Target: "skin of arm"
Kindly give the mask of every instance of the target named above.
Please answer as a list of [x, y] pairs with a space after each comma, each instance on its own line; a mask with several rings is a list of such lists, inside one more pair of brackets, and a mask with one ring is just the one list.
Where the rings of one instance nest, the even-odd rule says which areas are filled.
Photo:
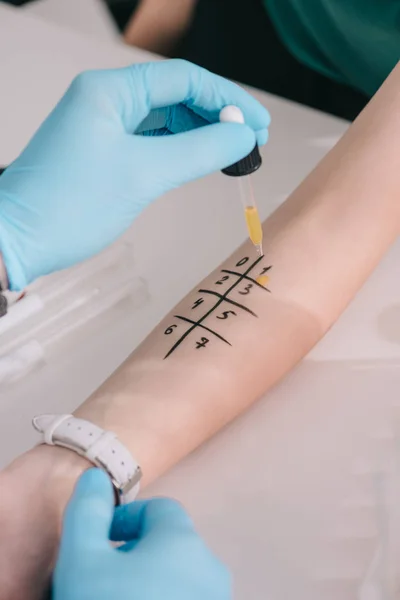
[[[245, 308], [223, 301], [201, 324], [209, 329], [215, 329], [231, 346], [206, 330], [192, 331], [169, 356], [165, 358], [189, 325], [175, 316], [198, 320], [217, 302], [216, 292], [222, 294], [239, 278], [225, 271], [245, 272], [257, 259], [249, 241], [186, 297], [162, 322], [106, 383], [77, 410], [76, 415], [115, 432], [143, 467], [145, 485], [160, 475], [248, 407], [297, 363], [325, 334], [358, 291], [400, 232], [400, 176], [398, 147], [400, 136], [400, 69], [399, 64], [373, 99], [339, 142], [289, 198], [264, 224], [264, 257], [246, 275], [255, 279], [268, 266], [269, 292], [244, 278], [229, 294], [229, 298]], [[31, 574], [18, 573], [20, 582], [33, 577], [33, 562], [40, 560], [42, 581], [37, 582], [38, 590], [48, 576], [54, 559], [59, 519], [79, 474], [90, 465], [83, 459], [63, 449], [38, 447], [19, 458], [0, 476], [1, 489], [12, 489], [13, 507], [18, 497], [18, 520], [4, 524], [12, 530], [13, 543], [0, 550], [12, 566], [22, 554], [27, 557], [22, 568]], [[196, 349], [196, 343], [204, 335], [210, 340], [205, 346]], [[37, 598], [31, 584], [24, 598]], [[226, 310], [233, 310], [236, 314], [217, 320]], [[36, 548], [31, 564], [29, 550], [34, 543]], [[20, 538], [24, 540], [25, 547], [14, 549]], [[205, 301], [192, 309], [199, 297]], [[26, 529], [34, 539], [26, 540]], [[7, 574], [11, 566], [0, 570]], [[229, 279], [217, 284], [227, 274]], [[175, 323], [172, 333], [165, 333]], [[252, 283], [249, 293], [244, 290]]]
[[136, 46], [147, 50], [153, 52], [164, 54], [168, 53], [186, 31], [189, 26], [193, 12], [198, 0], [141, 0], [140, 4], [127, 25], [124, 34], [124, 39], [127, 44]]
[[[398, 142], [400, 131], [400, 72], [399, 67], [368, 107], [337, 145], [287, 201], [264, 224], [264, 257], [247, 275], [255, 278], [268, 266], [270, 293], [254, 284], [247, 295], [245, 279], [229, 295], [230, 299], [244, 305], [255, 313], [257, 317], [224, 301], [202, 324], [220, 333], [232, 346], [222, 342], [206, 331], [194, 330], [168, 358], [163, 360], [173, 344], [187, 328], [187, 324], [176, 319], [174, 315], [196, 320], [215, 304], [216, 296], [198, 292], [202, 289], [223, 293], [239, 278], [220, 269], [244, 273], [257, 258], [249, 241], [186, 297], [106, 383], [78, 409], [77, 415], [115, 431], [138, 459], [143, 468], [145, 484], [161, 474], [244, 410], [298, 362], [328, 330], [348, 304], [400, 232], [400, 178], [398, 170]], [[205, 334], [210, 340], [206, 347], [196, 349], [195, 344]], [[229, 308], [237, 313], [223, 320], [216, 320]], [[173, 323], [178, 325], [169, 336], [164, 333]], [[204, 298], [203, 304], [191, 309], [198, 298]], [[230, 277], [221, 284], [216, 284], [224, 274]], [[244, 265], [238, 266], [246, 257], [250, 258]]]

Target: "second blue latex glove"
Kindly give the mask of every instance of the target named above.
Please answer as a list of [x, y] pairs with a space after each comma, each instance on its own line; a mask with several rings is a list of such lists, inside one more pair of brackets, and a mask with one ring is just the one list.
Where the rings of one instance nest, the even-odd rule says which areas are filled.
[[[20, 290], [37, 277], [70, 266], [95, 254], [111, 243], [125, 231], [143, 208], [156, 197], [181, 184], [232, 164], [250, 152], [257, 140], [261, 144], [266, 143], [269, 115], [265, 108], [240, 87], [201, 68], [181, 60], [170, 60], [136, 65], [120, 69], [88, 72], [78, 76], [23, 152], [0, 178], [0, 245], [12, 289]], [[220, 109], [229, 104], [237, 105], [244, 113], [246, 126], [232, 123], [217, 124]]]
[[[81, 477], [66, 512], [59, 555], [55, 571], [52, 600], [231, 600], [231, 579], [227, 570], [213, 555], [195, 532], [188, 516], [178, 504], [170, 500], [160, 499], [141, 501], [117, 508], [114, 515], [112, 488], [107, 476], [97, 469], [91, 469]], [[125, 544], [116, 549], [111, 547], [109, 540], [111, 531], [111, 538], [117, 541], [125, 540]]]

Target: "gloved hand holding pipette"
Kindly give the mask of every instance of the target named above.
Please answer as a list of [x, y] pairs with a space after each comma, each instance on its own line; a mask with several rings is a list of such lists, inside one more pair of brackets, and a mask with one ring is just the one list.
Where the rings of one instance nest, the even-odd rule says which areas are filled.
[[[64, 519], [64, 532], [54, 579], [53, 600], [110, 600], [114, 598], [152, 600], [231, 600], [231, 578], [227, 570], [214, 556], [196, 533], [188, 516], [177, 503], [166, 499], [140, 501], [117, 508], [114, 514], [114, 500], [112, 486], [106, 475], [101, 470], [91, 469], [80, 478]], [[111, 530], [111, 539], [126, 542], [117, 549], [111, 547], [109, 540]]]
[[[85, 73], [76, 78], [60, 102], [40, 128], [21, 155], [0, 178], [0, 247], [11, 289], [20, 290], [37, 277], [72, 265], [98, 252], [118, 238], [130, 225], [143, 208], [159, 195], [188, 181], [228, 166], [249, 153], [257, 141], [260, 146], [267, 141], [269, 118], [267, 110], [240, 87], [187, 62], [173, 60], [142, 64], [120, 69]], [[246, 125], [234, 123], [218, 123], [220, 109], [227, 105], [239, 106], [244, 114]]]

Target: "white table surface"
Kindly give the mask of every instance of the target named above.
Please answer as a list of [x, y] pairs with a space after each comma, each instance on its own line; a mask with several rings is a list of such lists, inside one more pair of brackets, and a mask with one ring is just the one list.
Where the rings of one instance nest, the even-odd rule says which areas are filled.
[[[365, 600], [384, 596], [365, 596], [360, 583], [374, 560], [385, 586], [398, 586], [399, 516], [400, 462], [398, 458], [400, 359], [400, 246], [398, 242], [330, 333], [286, 379], [240, 419], [158, 481], [148, 493], [174, 495], [188, 506], [205, 537], [235, 572], [238, 599], [255, 600]], [[177, 190], [155, 203], [132, 227], [137, 270], [146, 278], [151, 297], [147, 306], [135, 314], [117, 312], [112, 323], [81, 339], [76, 339], [65, 354], [12, 389], [0, 393], [0, 462], [4, 464], [36, 440], [30, 428], [30, 416], [41, 411], [71, 411], [111, 373], [174, 303], [222, 260], [245, 238], [246, 233], [229, 180], [218, 174]], [[148, 59], [145, 53], [114, 43], [100, 43], [0, 5], [0, 164], [12, 161], [78, 71], [88, 68], [119, 66]], [[272, 113], [271, 141], [264, 153], [265, 167], [255, 176], [256, 194], [263, 217], [269, 214], [304, 177], [347, 127], [342, 121], [262, 93], [256, 94]], [[155, 245], [151, 252], [145, 237], [151, 226]], [[172, 275], [166, 273], [165, 261], [174, 266]], [[197, 227], [185, 227], [192, 221]]]
[[119, 34], [116, 24], [112, 18], [105, 4], [102, 0], [35, 0], [35, 2], [30, 2], [22, 7], [25, 12], [29, 14], [41, 17], [57, 25], [70, 28], [76, 31], [86, 34], [93, 35], [103, 40], [108, 40], [117, 38]]

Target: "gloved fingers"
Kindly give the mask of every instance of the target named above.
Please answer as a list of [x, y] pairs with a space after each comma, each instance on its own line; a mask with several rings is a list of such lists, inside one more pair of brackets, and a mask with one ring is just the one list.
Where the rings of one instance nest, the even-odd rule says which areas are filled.
[[154, 498], [148, 502], [144, 510], [142, 521], [142, 527], [141, 532], [143, 537], [158, 534], [162, 531], [167, 532], [185, 531], [192, 532], [194, 531], [193, 523], [188, 514], [180, 503], [174, 500], [167, 498]]
[[139, 126], [136, 131], [137, 134], [148, 135], [156, 135], [159, 130], [166, 130], [166, 133], [173, 134], [182, 132], [197, 128], [209, 124], [208, 121], [190, 109], [183, 104], [177, 104], [175, 105], [152, 110], [149, 114]]
[[171, 189], [191, 180], [198, 178], [231, 165], [247, 155], [254, 147], [256, 140], [254, 132], [247, 126], [234, 123], [218, 123], [176, 135], [153, 138], [144, 137], [140, 140], [132, 137], [132, 142], [140, 145], [140, 153], [144, 161], [155, 164], [154, 180], [160, 179], [163, 189], [159, 192]]
[[[256, 99], [238, 85], [189, 62], [177, 59], [131, 65], [125, 68], [84, 72], [75, 78], [63, 102], [75, 97], [78, 101], [77, 106], [80, 110], [87, 109], [106, 112], [109, 120], [119, 122], [128, 134], [136, 132], [143, 122], [153, 109], [167, 109], [156, 115], [157, 119], [164, 119], [169, 123], [171, 132], [181, 131], [182, 115], [185, 114], [185, 130], [192, 128], [192, 123], [199, 123], [194, 114], [208, 123], [218, 123], [220, 110], [226, 105], [236, 105], [242, 110], [246, 123], [260, 138], [260, 145], [265, 138], [270, 121], [269, 112]], [[171, 109], [176, 105], [184, 105], [190, 112]], [[145, 126], [147, 131], [163, 128], [163, 126], [151, 127]]]
[[60, 557], [65, 553], [84, 551], [96, 548], [109, 546], [109, 534], [114, 512], [114, 493], [110, 479], [102, 470], [93, 468], [85, 472], [78, 481], [74, 492], [65, 512], [60, 550]]
[[131, 67], [135, 90], [141, 89], [146, 90], [146, 97], [142, 105], [144, 112], [136, 126], [142, 121], [151, 109], [164, 107], [182, 103], [210, 123], [216, 123], [219, 119], [219, 112], [224, 106], [232, 104], [238, 106], [243, 112], [245, 119], [245, 123], [255, 131], [267, 129], [270, 122], [269, 112], [253, 97], [239, 86], [225, 79], [189, 62], [176, 59], [166, 61], [154, 62]]
[[[152, 110], [136, 130], [136, 133], [146, 136], [154, 136], [174, 134], [199, 128], [210, 123], [208, 121], [186, 106], [182, 104]], [[268, 139], [268, 129], [261, 129], [255, 132], [256, 136], [257, 144], [261, 146], [265, 145]]]
[[141, 501], [137, 500], [131, 503], [119, 506], [115, 510], [110, 532], [110, 540], [116, 542], [136, 540], [139, 539], [141, 532], [143, 513], [147, 503], [147, 500]]
[[266, 144], [269, 138], [269, 133], [268, 129], [263, 129], [265, 130], [260, 130], [256, 132], [256, 137], [258, 146], [262, 146]]
[[[157, 136], [174, 134], [199, 128], [210, 123], [208, 121], [189, 108], [182, 104], [152, 110], [136, 130], [136, 133], [145, 136]], [[268, 138], [268, 128], [255, 131], [257, 143], [260, 146], [266, 145]]]
[[152, 110], [182, 103], [210, 123], [216, 123], [219, 119], [219, 112], [224, 106], [233, 104], [239, 107], [243, 112], [246, 124], [255, 131], [268, 129], [270, 121], [269, 113], [256, 99], [239, 86], [198, 66], [179, 59], [174, 59], [133, 65], [122, 69], [90, 72], [80, 77], [81, 82], [89, 83], [85, 93], [91, 91], [94, 85], [97, 90], [102, 89], [112, 101], [112, 106], [102, 103], [109, 110], [113, 110], [113, 116], [117, 113], [128, 133], [133, 133]]
[[122, 550], [127, 551], [136, 546], [135, 542], [143, 538], [158, 532], [167, 530], [172, 531], [178, 528], [193, 531], [193, 525], [191, 519], [179, 503], [173, 500], [165, 498], [156, 498], [151, 500], [135, 501], [130, 504], [121, 506], [116, 509], [111, 529], [110, 538], [113, 541], [125, 541], [129, 543], [125, 546], [121, 547]]

